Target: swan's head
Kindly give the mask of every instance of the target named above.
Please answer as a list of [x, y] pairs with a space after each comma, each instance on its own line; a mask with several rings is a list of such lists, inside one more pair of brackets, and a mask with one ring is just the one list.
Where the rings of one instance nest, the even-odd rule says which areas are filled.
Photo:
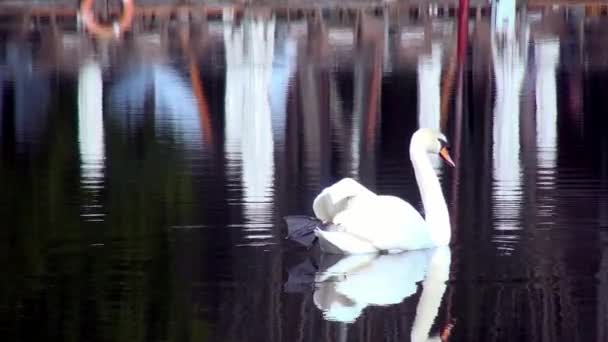
[[428, 128], [419, 128], [413, 135], [410, 144], [410, 150], [415, 149], [422, 150], [428, 153], [437, 154], [448, 164], [454, 168], [455, 164], [449, 154], [449, 144], [445, 135], [438, 131]]

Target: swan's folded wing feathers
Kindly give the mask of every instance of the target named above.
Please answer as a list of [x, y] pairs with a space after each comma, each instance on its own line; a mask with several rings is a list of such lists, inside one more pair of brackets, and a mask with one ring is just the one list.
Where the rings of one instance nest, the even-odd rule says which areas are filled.
[[345, 205], [349, 198], [357, 196], [366, 195], [376, 196], [375, 194], [352, 178], [343, 178], [343, 179], [332, 185], [326, 188], [317, 196], [313, 202], [313, 210], [316, 217], [325, 222], [332, 221], [336, 214], [345, 209]]

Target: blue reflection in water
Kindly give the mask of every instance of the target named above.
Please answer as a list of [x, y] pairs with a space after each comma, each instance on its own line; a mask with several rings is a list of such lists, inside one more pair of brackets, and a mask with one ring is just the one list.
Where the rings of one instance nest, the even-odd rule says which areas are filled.
[[[138, 64], [127, 69], [126, 75], [118, 79], [110, 90], [109, 99], [112, 116], [112, 120], [118, 121], [122, 127], [134, 129], [142, 125], [146, 116], [150, 114], [145, 109], [152, 108], [156, 132], [159, 137], [168, 135], [184, 146], [188, 150], [199, 154], [203, 144], [203, 132], [200, 128], [200, 119], [195, 99], [191, 87], [180, 73], [173, 66], [157, 63], [155, 64]], [[148, 101], [152, 101], [151, 106], [146, 108]]]
[[26, 152], [29, 146], [45, 144], [41, 136], [46, 126], [47, 118], [49, 107], [49, 96], [51, 88], [48, 75], [35, 69], [32, 54], [28, 45], [15, 42], [9, 42], [6, 47], [7, 63], [8, 69], [12, 75], [14, 94], [14, 114], [15, 136], [18, 152]]

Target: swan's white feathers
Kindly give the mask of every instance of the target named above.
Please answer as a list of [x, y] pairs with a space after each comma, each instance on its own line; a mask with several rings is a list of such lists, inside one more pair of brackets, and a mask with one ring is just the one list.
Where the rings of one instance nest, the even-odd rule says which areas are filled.
[[444, 135], [439, 132], [426, 128], [421, 128], [415, 132], [410, 141], [410, 157], [425, 210], [426, 219], [406, 201], [394, 196], [379, 196], [351, 178], [345, 178], [323, 190], [313, 201], [313, 210], [318, 219], [333, 226], [329, 231], [319, 229], [315, 232], [319, 239], [321, 248], [326, 252], [348, 254], [384, 251], [392, 252], [430, 248], [449, 244], [451, 232], [448, 211], [438, 178], [428, 158], [428, 153], [439, 153], [443, 147], [439, 140], [448, 142]]
[[317, 217], [322, 220], [338, 226], [330, 231], [317, 231], [321, 246], [324, 251], [332, 253], [350, 254], [376, 252], [381, 250], [394, 252], [412, 249], [428, 248], [433, 246], [425, 221], [418, 211], [405, 201], [395, 196], [379, 196], [352, 179], [346, 178], [323, 190], [313, 203], [313, 209]]

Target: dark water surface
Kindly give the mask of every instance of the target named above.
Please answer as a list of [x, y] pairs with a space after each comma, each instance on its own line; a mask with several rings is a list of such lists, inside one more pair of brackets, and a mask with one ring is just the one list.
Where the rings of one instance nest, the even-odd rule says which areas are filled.
[[[606, 341], [608, 337], [608, 148], [606, 101], [608, 60], [605, 55], [606, 19], [584, 17], [584, 10], [521, 14], [515, 36], [495, 38], [488, 17], [470, 21], [469, 50], [458, 58], [455, 19], [407, 20], [386, 26], [382, 18], [364, 18], [362, 34], [353, 34], [354, 25], [244, 18], [241, 22], [216, 21], [186, 34], [177, 27], [131, 35], [120, 41], [101, 42], [76, 33], [42, 30], [24, 35], [9, 31], [0, 34], [0, 332], [4, 340], [105, 341], [421, 341], [431, 338], [455, 341]], [[284, 215], [312, 214], [312, 198], [326, 185], [349, 175], [377, 192], [401, 196], [422, 207], [408, 155], [409, 137], [419, 125], [442, 128], [451, 141], [455, 170], [436, 163], [453, 221], [453, 245], [447, 250], [413, 252], [398, 256], [330, 258], [285, 241]]]

